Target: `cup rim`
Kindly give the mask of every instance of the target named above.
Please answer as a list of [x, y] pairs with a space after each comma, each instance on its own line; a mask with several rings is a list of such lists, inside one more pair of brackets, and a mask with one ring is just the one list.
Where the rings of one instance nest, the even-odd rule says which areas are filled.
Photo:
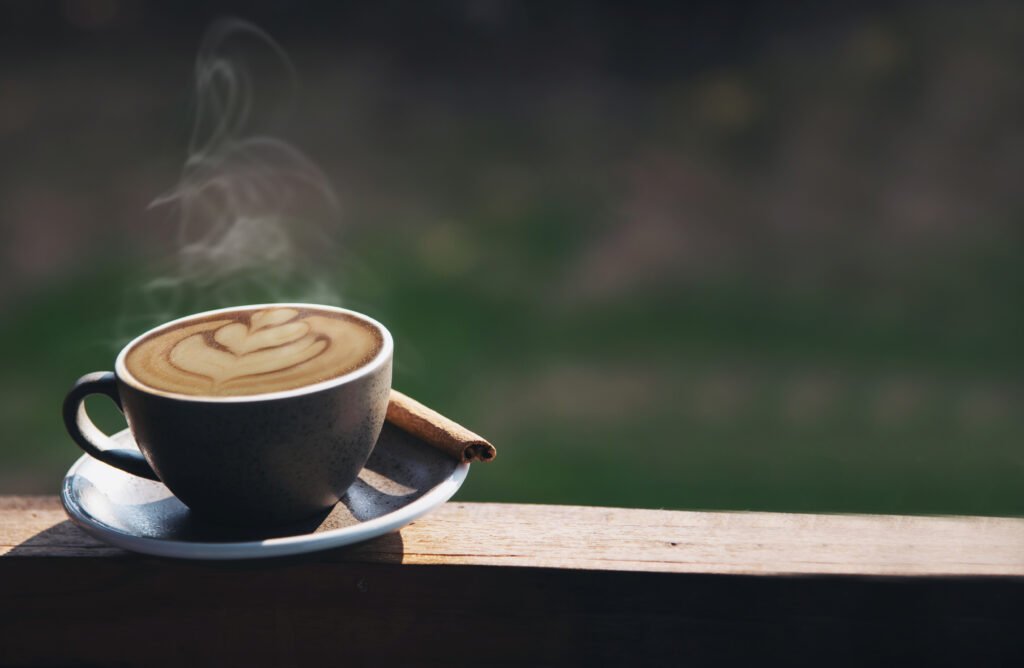
[[[345, 308], [320, 304], [293, 302], [275, 302], [227, 307], [195, 313], [172, 320], [150, 329], [137, 336], [122, 348], [115, 361], [115, 372], [118, 379], [134, 389], [146, 394], [177, 400], [199, 403], [247, 403], [283, 399], [306, 395], [347, 384], [376, 372], [392, 357], [394, 344], [391, 334], [384, 325], [370, 316]], [[382, 345], [376, 356], [366, 364], [346, 374], [320, 382], [291, 389], [256, 394], [223, 396], [193, 395], [162, 390], [143, 383], [130, 373], [125, 362], [128, 351], [143, 339], [181, 323], [194, 319], [222, 313], [265, 309], [270, 307], [325, 310], [354, 317], [376, 328], [382, 336]]]

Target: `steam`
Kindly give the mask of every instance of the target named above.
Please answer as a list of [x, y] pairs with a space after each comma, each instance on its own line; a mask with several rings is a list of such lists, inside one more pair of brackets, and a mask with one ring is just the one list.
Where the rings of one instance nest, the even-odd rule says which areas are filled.
[[256, 132], [254, 116], [256, 101], [253, 79], [247, 66], [253, 55], [268, 56], [270, 63], [282, 69], [292, 98], [296, 79], [292, 63], [277, 42], [253, 24], [233, 19], [216, 22], [205, 32], [196, 61], [196, 112], [187, 156], [177, 185], [153, 201], [151, 207], [172, 211], [171, 220], [176, 226], [176, 248], [167, 270], [130, 293], [119, 333], [126, 339], [149, 327], [172, 318], [205, 309], [259, 302], [298, 301], [337, 304], [340, 300], [327, 273], [319, 268], [335, 246], [331, 231], [339, 217], [338, 199], [323, 172], [302, 151], [280, 139]]

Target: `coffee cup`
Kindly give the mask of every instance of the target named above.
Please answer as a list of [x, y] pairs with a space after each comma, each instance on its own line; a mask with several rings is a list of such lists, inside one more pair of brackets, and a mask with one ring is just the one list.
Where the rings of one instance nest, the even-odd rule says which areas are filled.
[[[381, 431], [387, 409], [392, 376], [393, 340], [387, 329], [376, 320], [350, 310], [319, 305], [287, 303], [244, 306], [204, 312], [169, 322], [138, 336], [117, 355], [114, 372], [94, 372], [78, 379], [62, 405], [65, 425], [73, 440], [87, 453], [105, 463], [140, 477], [160, 481], [197, 515], [214, 521], [239, 524], [280, 524], [301, 519], [333, 507], [352, 484], [369, 457]], [[91, 394], [107, 395], [122, 410], [139, 450], [120, 448], [93, 424], [85, 410], [84, 399]]]

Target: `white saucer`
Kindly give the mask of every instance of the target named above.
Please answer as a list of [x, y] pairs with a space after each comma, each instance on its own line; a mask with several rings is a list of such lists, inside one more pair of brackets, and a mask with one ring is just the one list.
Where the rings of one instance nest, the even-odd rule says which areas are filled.
[[[61, 500], [72, 521], [100, 540], [125, 549], [153, 555], [197, 559], [244, 559], [290, 555], [327, 549], [364, 541], [399, 529], [452, 497], [465, 480], [470, 464], [458, 462], [387, 423], [369, 461], [345, 496], [330, 512], [296, 525], [268, 530], [229, 527], [199, 521], [163, 484], [133, 476], [84, 455], [70, 468], [62, 484]], [[120, 447], [136, 447], [127, 429], [113, 436]]]

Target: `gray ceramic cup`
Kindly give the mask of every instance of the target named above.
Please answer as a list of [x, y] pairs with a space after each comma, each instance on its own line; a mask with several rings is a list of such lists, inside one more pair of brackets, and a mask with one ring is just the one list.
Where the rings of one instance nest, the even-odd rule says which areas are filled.
[[[176, 320], [144, 333], [126, 346], [117, 357], [114, 372], [95, 372], [78, 379], [62, 405], [65, 425], [73, 440], [87, 453], [105, 463], [141, 477], [160, 481], [194, 512], [213, 521], [235, 524], [282, 524], [308, 517], [332, 507], [353, 483], [369, 457], [381, 431], [387, 409], [392, 377], [393, 341], [388, 329], [370, 317], [344, 309], [308, 304], [263, 304], [204, 312]], [[382, 348], [370, 362], [352, 372], [332, 379], [291, 390], [244, 396], [204, 397], [164, 392], [142, 384], [129, 373], [125, 361], [128, 352], [144, 337], [186, 321], [228, 311], [264, 309], [270, 307], [312, 308], [349, 314], [371, 325], [381, 333]], [[107, 395], [120, 407], [141, 453], [119, 447], [93, 424], [85, 410], [84, 399], [91, 394]]]

